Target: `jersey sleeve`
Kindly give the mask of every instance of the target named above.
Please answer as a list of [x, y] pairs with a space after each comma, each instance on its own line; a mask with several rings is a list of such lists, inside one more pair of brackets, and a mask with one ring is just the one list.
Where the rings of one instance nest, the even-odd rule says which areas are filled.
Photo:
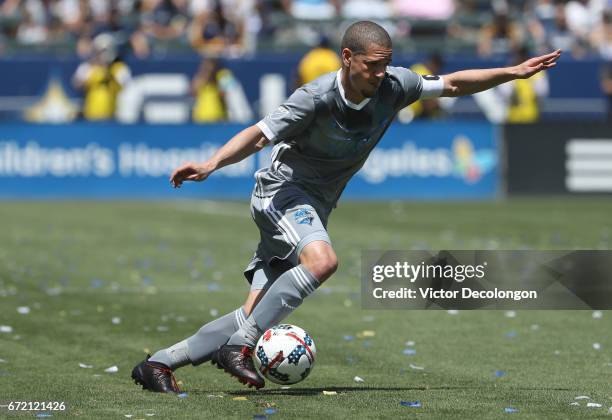
[[400, 87], [400, 97], [398, 102], [402, 108], [420, 99], [439, 97], [442, 93], [444, 85], [442, 77], [438, 76], [422, 76], [409, 69], [401, 67], [388, 67], [387, 71], [392, 77], [396, 79]]
[[420, 98], [423, 88], [421, 76], [407, 68], [387, 66], [387, 73], [396, 81], [395, 86], [396, 84], [395, 91], [398, 96], [396, 102], [396, 109], [401, 109], [410, 104], [416, 101]]
[[314, 95], [302, 86], [294, 92], [287, 100], [274, 111], [256, 124], [261, 130], [267, 139], [273, 143], [277, 143], [294, 137], [303, 132], [312, 120], [315, 112]]

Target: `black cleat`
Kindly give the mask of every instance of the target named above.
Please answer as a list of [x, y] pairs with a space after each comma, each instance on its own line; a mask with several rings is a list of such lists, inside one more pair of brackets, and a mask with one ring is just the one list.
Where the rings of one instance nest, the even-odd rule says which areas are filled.
[[252, 359], [252, 349], [246, 346], [234, 345], [223, 345], [215, 354], [212, 363], [217, 365], [218, 369], [224, 369], [224, 371], [237, 378], [242, 383], [249, 386], [258, 389], [265, 386], [264, 380], [260, 377], [255, 368]]
[[150, 355], [148, 355], [146, 359], [133, 368], [131, 376], [136, 383], [143, 386], [141, 387], [153, 392], [176, 393], [181, 393], [174, 377], [172, 369], [161, 363], [157, 362], [149, 362]]

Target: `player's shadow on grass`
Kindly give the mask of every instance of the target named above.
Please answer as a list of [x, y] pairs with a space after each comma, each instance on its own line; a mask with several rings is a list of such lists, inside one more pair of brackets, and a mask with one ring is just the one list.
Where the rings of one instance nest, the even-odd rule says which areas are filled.
[[[370, 392], [375, 391], [408, 391], [433, 389], [435, 388], [417, 387], [419, 386], [407, 387], [359, 387], [336, 387], [314, 388], [293, 388], [285, 389], [279, 388], [255, 391], [251, 390], [240, 390], [226, 392], [230, 395], [244, 396], [249, 395], [293, 395], [297, 396], [314, 395], [321, 395], [325, 391], [331, 391], [339, 393], [345, 393], [362, 392], [366, 391]], [[438, 389], [451, 389], [455, 387], [438, 387]]]
[[[489, 388], [486, 386], [459, 386], [437, 386], [431, 387], [419, 386], [397, 387], [338, 387], [312, 388], [295, 388], [283, 389], [279, 388], [262, 390], [257, 391], [253, 390], [219, 391], [234, 396], [264, 396], [269, 395], [304, 396], [320, 395], [325, 391], [333, 391], [339, 393], [368, 392], [374, 392], [379, 391], [384, 392], [389, 391], [393, 392], [400, 391], [434, 391], [455, 390], [478, 389]], [[515, 388], [521, 391], [570, 391], [570, 388]], [[212, 393], [193, 390], [192, 393]]]

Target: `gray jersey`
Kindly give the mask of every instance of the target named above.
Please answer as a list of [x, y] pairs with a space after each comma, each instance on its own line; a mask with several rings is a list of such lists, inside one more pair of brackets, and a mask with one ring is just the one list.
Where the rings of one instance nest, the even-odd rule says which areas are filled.
[[[260, 197], [271, 197], [284, 185], [290, 184], [302, 189], [329, 211], [333, 208], [350, 178], [362, 167], [371, 151], [379, 141], [393, 120], [397, 112], [422, 96], [424, 86], [428, 81], [410, 70], [399, 67], [387, 67], [386, 75], [374, 97], [365, 99], [359, 105], [346, 100], [340, 80], [340, 72], [327, 74], [297, 89], [284, 104], [257, 124], [267, 138], [274, 143], [271, 166], [257, 172], [255, 194]], [[440, 78], [433, 90], [438, 89], [437, 96], [442, 91], [439, 86]]]

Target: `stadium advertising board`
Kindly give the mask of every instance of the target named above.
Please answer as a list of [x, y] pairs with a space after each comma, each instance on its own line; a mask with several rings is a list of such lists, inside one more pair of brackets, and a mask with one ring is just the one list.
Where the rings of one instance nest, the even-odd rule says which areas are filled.
[[612, 193], [612, 126], [604, 124], [569, 123], [559, 124], [547, 123], [543, 124], [519, 126], [505, 126], [504, 131], [505, 151], [507, 158], [507, 169], [506, 178], [508, 193], [513, 194], [607, 194]]
[[[5, 125], [0, 140], [0, 177], [3, 186], [1, 194], [3, 198], [164, 198], [179, 197], [166, 180], [176, 166], [185, 161], [204, 161], [243, 127], [236, 125], [195, 126], [88, 124], [68, 125]], [[463, 123], [459, 124], [413, 124], [409, 126], [392, 126], [361, 170], [349, 184], [344, 194], [344, 198], [379, 199], [425, 198], [430, 199], [478, 199], [494, 197], [497, 193], [498, 175], [498, 151], [494, 128], [486, 123]], [[212, 181], [183, 187], [180, 197], [223, 198], [248, 198], [252, 189], [254, 171], [268, 163], [270, 148], [263, 152], [213, 174]]]

